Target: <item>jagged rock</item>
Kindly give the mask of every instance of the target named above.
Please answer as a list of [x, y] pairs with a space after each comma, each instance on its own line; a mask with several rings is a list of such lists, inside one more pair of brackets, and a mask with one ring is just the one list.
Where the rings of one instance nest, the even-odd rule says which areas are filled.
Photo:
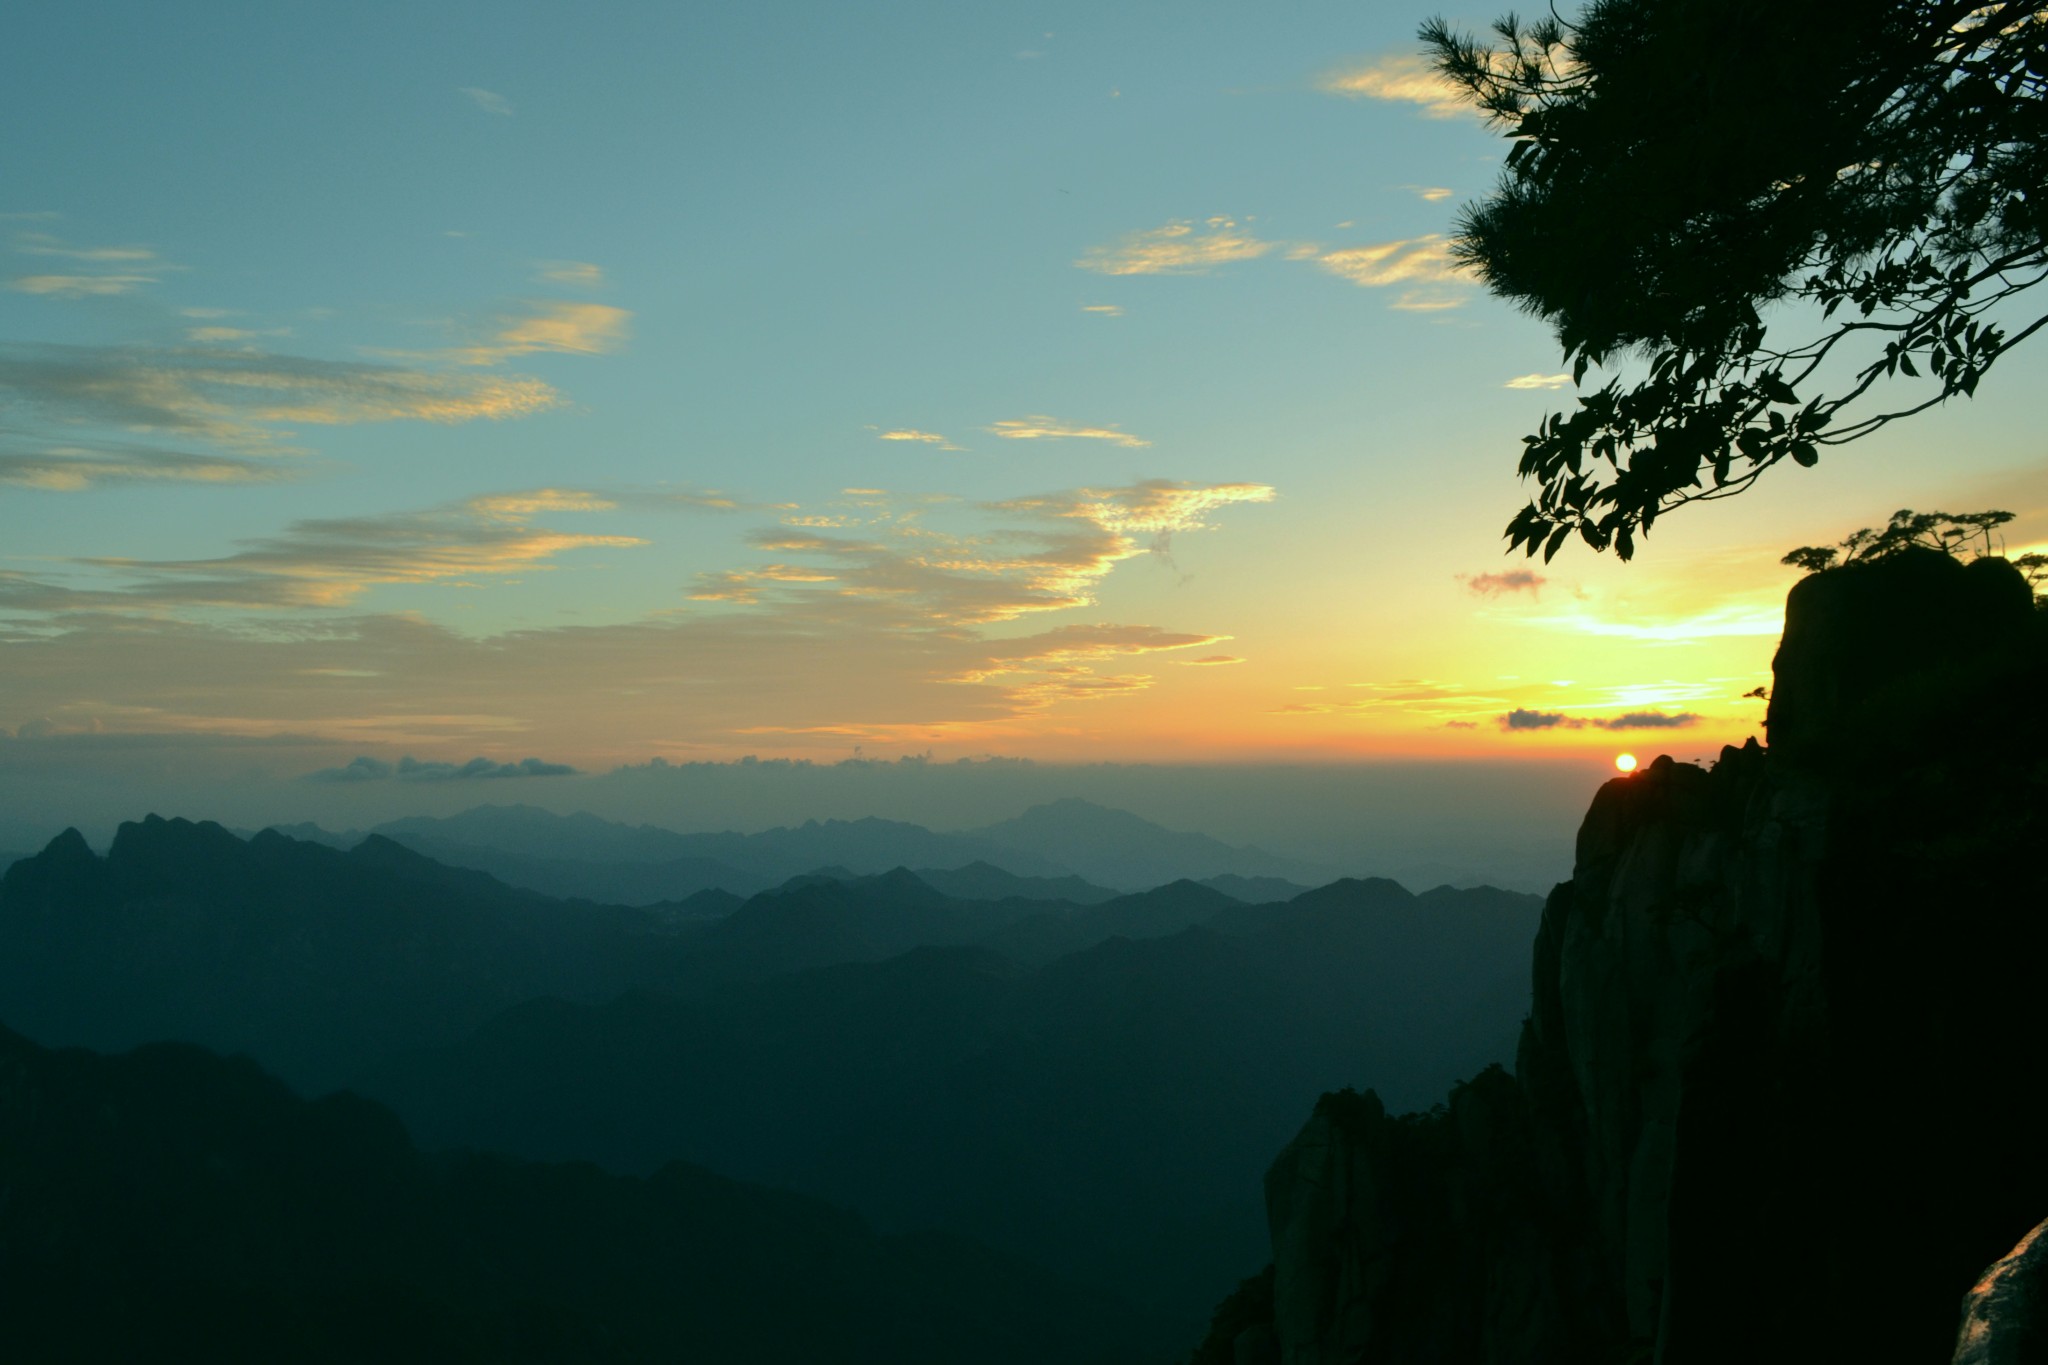
[[2033, 1228], [2013, 1251], [1988, 1268], [1966, 1298], [1953, 1365], [2039, 1365], [2048, 1359], [2048, 1220]]
[[1956, 1300], [2048, 1205], [2048, 1100], [2038, 1043], [2039, 970], [2048, 950], [2048, 624], [2009, 565], [1915, 555], [1807, 578], [1792, 592], [1771, 710], [1771, 747], [1726, 748], [1710, 770], [1662, 759], [1599, 790], [1580, 830], [1574, 876], [1550, 897], [1533, 954], [1533, 1004], [1513, 1076], [1482, 1075], [1432, 1115], [1387, 1116], [1372, 1096], [1328, 1097], [1267, 1178], [1274, 1247], [1274, 1327], [1285, 1365], [1525, 1365], [1638, 1358], [1663, 1364], [1938, 1360], [1952, 1344]]

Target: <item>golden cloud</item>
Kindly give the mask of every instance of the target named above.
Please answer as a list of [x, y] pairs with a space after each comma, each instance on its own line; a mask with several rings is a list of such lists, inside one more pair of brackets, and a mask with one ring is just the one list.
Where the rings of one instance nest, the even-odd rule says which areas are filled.
[[1319, 90], [1349, 98], [1409, 103], [1418, 106], [1426, 118], [1445, 119], [1477, 112], [1461, 90], [1437, 72], [1429, 60], [1410, 52], [1378, 57], [1364, 63], [1327, 72], [1316, 81]]
[[9, 282], [11, 288], [22, 293], [60, 298], [102, 297], [126, 294], [156, 282], [156, 277], [136, 274], [84, 275], [42, 274], [16, 277]]
[[602, 268], [592, 263], [573, 261], [540, 261], [534, 263], [538, 279], [543, 282], [583, 288], [601, 288], [606, 282]]
[[1187, 274], [1203, 273], [1221, 264], [1257, 258], [1272, 250], [1276, 244], [1260, 240], [1243, 231], [1229, 218], [1213, 217], [1200, 230], [1188, 221], [1177, 221], [1155, 229], [1132, 232], [1113, 245], [1091, 247], [1075, 263], [1079, 268], [1109, 275]]
[[1128, 448], [1142, 448], [1150, 446], [1150, 441], [1122, 431], [1114, 426], [1086, 426], [1067, 423], [1045, 415], [1036, 415], [1024, 418], [1001, 420], [984, 429], [997, 436], [1014, 440], [1051, 439], [1079, 439], [1100, 440]]

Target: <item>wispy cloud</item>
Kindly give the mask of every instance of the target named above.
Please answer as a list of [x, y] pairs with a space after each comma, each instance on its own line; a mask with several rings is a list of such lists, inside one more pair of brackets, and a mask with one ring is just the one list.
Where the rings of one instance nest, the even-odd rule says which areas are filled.
[[1490, 598], [1513, 593], [1526, 592], [1537, 596], [1547, 580], [1541, 575], [1529, 570], [1519, 569], [1471, 575], [1457, 575], [1458, 579], [1474, 595]]
[[560, 400], [551, 386], [530, 377], [461, 375], [401, 365], [330, 361], [245, 350], [0, 343], [0, 399], [61, 425], [95, 425], [179, 435], [243, 449], [281, 450], [277, 428], [286, 425], [338, 425], [401, 420], [451, 423], [521, 417], [556, 406]]
[[959, 451], [963, 449], [944, 435], [913, 428], [892, 428], [888, 429], [870, 428], [876, 430], [878, 439], [884, 441], [924, 444], [948, 451]]
[[15, 239], [15, 250], [23, 254], [55, 257], [95, 264], [120, 264], [130, 266], [154, 263], [158, 254], [151, 247], [135, 245], [87, 247], [69, 243], [52, 235], [41, 233], [19, 233]]
[[1327, 251], [1314, 258], [1322, 268], [1361, 287], [1422, 286], [1403, 290], [1389, 306], [1400, 311], [1433, 312], [1459, 307], [1466, 301], [1464, 291], [1451, 287], [1467, 280], [1450, 253], [1449, 241], [1441, 234], [1427, 234], [1421, 237]]
[[1036, 415], [1025, 418], [1000, 420], [985, 429], [992, 434], [1005, 439], [1020, 440], [1055, 439], [1080, 439], [1104, 441], [1127, 448], [1143, 448], [1152, 444], [1147, 440], [1122, 431], [1114, 426], [1088, 426], [1069, 423], [1044, 415]]
[[1446, 119], [1477, 112], [1459, 89], [1439, 74], [1427, 59], [1414, 53], [1395, 53], [1328, 71], [1317, 79], [1317, 87], [1324, 92], [1351, 98], [1415, 104], [1427, 118]]
[[592, 263], [572, 261], [535, 261], [536, 277], [543, 282], [583, 288], [601, 288], [606, 282], [605, 275], [601, 267]]
[[236, 553], [212, 558], [177, 560], [103, 558], [76, 560], [70, 578], [87, 577], [79, 587], [56, 576], [0, 578], [0, 609], [39, 611], [124, 611], [189, 607], [257, 609], [330, 608], [351, 604], [372, 586], [457, 580], [543, 569], [561, 553], [593, 546], [640, 546], [638, 538], [565, 533], [530, 524], [540, 512], [598, 510], [612, 506], [608, 499], [562, 490], [538, 490], [532, 493], [489, 495], [442, 508], [380, 516], [302, 520], [277, 535], [250, 540]]
[[291, 336], [291, 328], [252, 329], [212, 325], [187, 328], [186, 335], [188, 340], [202, 344], [220, 344], [251, 341], [261, 338]]
[[1329, 251], [1316, 258], [1322, 268], [1362, 286], [1379, 287], [1407, 283], [1437, 284], [1463, 279], [1450, 253], [1448, 240], [1442, 234], [1428, 234], [1420, 237]]
[[349, 615], [378, 584], [472, 583], [561, 564], [571, 552], [638, 541], [562, 530], [561, 519], [637, 509], [640, 493], [560, 487], [494, 493], [419, 512], [299, 522], [211, 559], [71, 561], [37, 577], [0, 570], [0, 690], [13, 714], [0, 723], [46, 715], [58, 730], [324, 736], [331, 742], [502, 754], [516, 735], [546, 727], [552, 745], [631, 744], [644, 756], [649, 735], [663, 735], [663, 750], [738, 736], [971, 738], [1053, 707], [1128, 696], [1158, 683], [1152, 663], [1222, 661], [1223, 633], [1180, 625], [1056, 616], [1090, 611], [1117, 566], [1168, 551], [1175, 536], [1206, 531], [1237, 505], [1271, 500], [1270, 486], [1149, 481], [977, 504], [857, 490], [830, 516], [753, 506], [810, 525], [760, 525], [748, 539], [752, 560], [699, 580], [696, 603], [621, 623], [533, 628], [478, 638], [410, 614]]
[[468, 98], [476, 107], [489, 114], [508, 117], [514, 115], [514, 109], [510, 101], [503, 95], [489, 90], [476, 87], [461, 87], [458, 92]]
[[1540, 373], [1530, 373], [1510, 379], [1504, 383], [1503, 387], [1513, 390], [1554, 390], [1569, 387], [1573, 380], [1569, 373], [1546, 374]]
[[0, 484], [49, 492], [69, 493], [134, 483], [177, 482], [208, 484], [243, 484], [274, 481], [294, 477], [292, 468], [263, 462], [117, 442], [41, 442], [0, 432]]
[[1412, 185], [1407, 187], [1421, 199], [1432, 203], [1444, 201], [1452, 197], [1455, 193], [1451, 188], [1439, 186], [1426, 186]]
[[1081, 305], [1081, 311], [1092, 314], [1109, 317], [1119, 317], [1124, 315], [1125, 310], [1121, 305], [1105, 304]]
[[1199, 227], [1189, 221], [1176, 221], [1163, 227], [1130, 233], [1114, 244], [1089, 248], [1074, 264], [1085, 269], [1108, 275], [1201, 274], [1221, 264], [1257, 258], [1274, 249], [1277, 244], [1257, 239], [1232, 220], [1221, 216], [1211, 218]]
[[134, 274], [77, 275], [73, 274], [36, 274], [16, 277], [9, 281], [9, 287], [21, 293], [60, 298], [106, 297], [131, 293], [156, 281], [156, 277]]
[[77, 263], [68, 270], [21, 275], [9, 280], [9, 287], [21, 293], [56, 298], [112, 297], [131, 293], [157, 282], [164, 267], [154, 249], [144, 245], [88, 246], [68, 242], [46, 232], [19, 232], [12, 241], [15, 253]]
[[1594, 728], [1611, 731], [1652, 730], [1690, 728], [1703, 719], [1695, 713], [1631, 712], [1611, 717], [1576, 717], [1560, 712], [1549, 712], [1518, 708], [1499, 717], [1499, 727], [1508, 732], [1521, 732]]
[[493, 366], [515, 357], [545, 352], [600, 356], [615, 351], [628, 340], [630, 311], [601, 303], [550, 301], [532, 304], [530, 312], [502, 319], [491, 339], [447, 353], [454, 359], [472, 366]]
[[1205, 667], [1234, 665], [1246, 662], [1242, 657], [1225, 654], [1215, 654], [1192, 659], [1184, 659], [1176, 661], [1184, 665]]
[[319, 770], [307, 775], [308, 780], [320, 782], [353, 782], [394, 780], [406, 782], [426, 782], [505, 779], [577, 775], [578, 770], [566, 764], [550, 763], [531, 757], [515, 762], [497, 762], [480, 756], [462, 764], [437, 761], [422, 761], [409, 756], [403, 757], [395, 764], [370, 756], [359, 756], [343, 766]]

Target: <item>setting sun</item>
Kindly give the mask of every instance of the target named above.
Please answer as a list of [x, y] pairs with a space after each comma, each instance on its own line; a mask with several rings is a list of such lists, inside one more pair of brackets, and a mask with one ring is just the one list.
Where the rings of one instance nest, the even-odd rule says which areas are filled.
[[1631, 773], [1637, 769], [1637, 761], [1634, 755], [1630, 753], [1622, 753], [1615, 758], [1614, 763], [1617, 770], [1625, 774]]

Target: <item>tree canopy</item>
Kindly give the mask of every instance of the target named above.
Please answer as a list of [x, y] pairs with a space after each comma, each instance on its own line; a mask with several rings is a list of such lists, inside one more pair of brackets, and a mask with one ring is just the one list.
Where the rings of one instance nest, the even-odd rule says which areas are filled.
[[[1592, 548], [1632, 556], [1636, 538], [1672, 507], [1733, 495], [1783, 460], [1812, 466], [1822, 451], [1976, 388], [1998, 357], [2048, 323], [2048, 312], [2006, 303], [2048, 277], [2048, 5], [1904, 0], [1593, 0], [1576, 22], [1502, 19], [1484, 42], [1434, 20], [1421, 33], [1438, 66], [1514, 141], [1499, 186], [1460, 216], [1455, 252], [1491, 289], [1552, 323], [1579, 392], [1575, 411], [1551, 414], [1526, 441], [1520, 471], [1538, 490], [1506, 528], [1512, 546], [1550, 558], [1574, 531]], [[1598, 389], [1583, 388], [1593, 366], [1615, 373]]]

